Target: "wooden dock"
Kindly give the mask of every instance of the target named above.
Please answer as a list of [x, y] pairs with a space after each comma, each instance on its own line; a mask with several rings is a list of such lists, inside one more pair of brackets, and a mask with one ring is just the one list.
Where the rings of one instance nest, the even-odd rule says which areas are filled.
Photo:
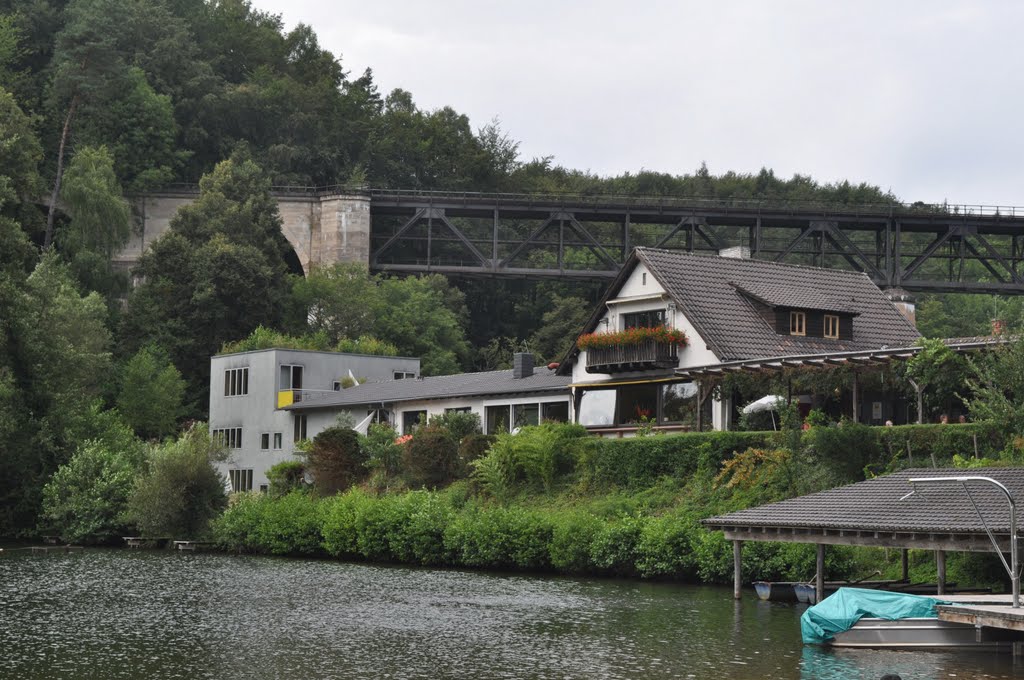
[[32, 555], [41, 555], [53, 553], [64, 553], [81, 552], [84, 548], [81, 546], [65, 545], [61, 546], [49, 545], [43, 546], [33, 546], [29, 548]]
[[186, 551], [193, 552], [211, 547], [214, 543], [210, 541], [177, 540], [173, 542], [176, 549], [180, 551]]
[[940, 596], [941, 598], [956, 603], [952, 605], [937, 605], [938, 616], [940, 620], [1009, 630], [1024, 631], [1024, 607], [1014, 609], [1011, 605], [1011, 595], [960, 595]]

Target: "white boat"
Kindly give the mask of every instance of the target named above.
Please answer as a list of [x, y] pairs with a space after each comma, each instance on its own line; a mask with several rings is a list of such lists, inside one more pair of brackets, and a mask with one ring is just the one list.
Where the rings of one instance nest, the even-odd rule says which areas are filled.
[[834, 639], [827, 643], [834, 647], [855, 648], [969, 648], [975, 650], [999, 650], [1012, 651], [1013, 642], [1024, 640], [1019, 632], [987, 627], [977, 627], [973, 625], [943, 621], [936, 618], [925, 618], [917, 617], [892, 620], [866, 617], [859, 620], [848, 630], [835, 633]]

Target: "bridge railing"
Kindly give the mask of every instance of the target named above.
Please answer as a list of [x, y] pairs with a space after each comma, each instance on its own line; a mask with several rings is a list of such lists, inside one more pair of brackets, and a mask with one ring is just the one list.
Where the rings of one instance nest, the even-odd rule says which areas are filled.
[[[278, 195], [315, 196], [335, 194], [362, 194], [381, 204], [415, 201], [458, 203], [466, 206], [484, 204], [563, 208], [604, 206], [609, 208], [732, 209], [747, 211], [813, 211], [829, 214], [941, 215], [946, 216], [1024, 218], [1024, 206], [960, 203], [886, 202], [882, 203], [848, 204], [816, 200], [701, 197], [673, 197], [669, 196], [572, 193], [537, 193], [446, 191], [415, 189], [388, 189], [370, 188], [364, 185], [335, 184], [331, 185], [273, 185], [270, 190]], [[169, 192], [198, 193], [199, 184], [175, 182], [151, 193]]]

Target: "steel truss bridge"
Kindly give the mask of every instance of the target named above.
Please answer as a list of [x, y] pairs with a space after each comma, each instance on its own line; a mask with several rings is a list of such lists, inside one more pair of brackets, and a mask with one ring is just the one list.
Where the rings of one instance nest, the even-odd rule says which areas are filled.
[[1024, 208], [971, 205], [894, 204], [859, 206], [830, 206], [814, 203], [633, 197], [462, 193], [369, 189], [371, 221], [370, 268], [385, 271], [507, 277], [553, 277], [565, 279], [606, 279], [614, 276], [635, 245], [713, 253], [735, 246], [747, 247], [752, 257], [765, 260], [864, 271], [880, 286], [920, 291], [1024, 294]]

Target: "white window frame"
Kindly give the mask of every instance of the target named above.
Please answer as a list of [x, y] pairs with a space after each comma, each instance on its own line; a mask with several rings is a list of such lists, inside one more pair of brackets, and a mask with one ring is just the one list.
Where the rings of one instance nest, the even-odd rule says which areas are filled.
[[248, 396], [248, 386], [249, 368], [246, 367], [224, 369], [224, 397]]

